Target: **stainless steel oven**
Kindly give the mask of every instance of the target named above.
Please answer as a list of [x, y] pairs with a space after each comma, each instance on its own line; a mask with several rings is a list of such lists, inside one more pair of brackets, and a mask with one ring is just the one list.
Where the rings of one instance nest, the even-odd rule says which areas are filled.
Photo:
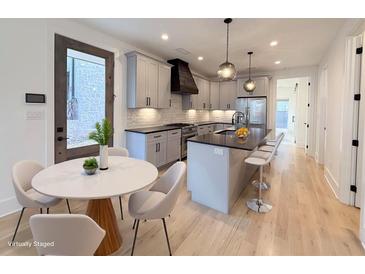
[[182, 128], [181, 141], [181, 158], [185, 158], [187, 155], [187, 139], [198, 135], [197, 128], [196, 126], [192, 126], [188, 127]]

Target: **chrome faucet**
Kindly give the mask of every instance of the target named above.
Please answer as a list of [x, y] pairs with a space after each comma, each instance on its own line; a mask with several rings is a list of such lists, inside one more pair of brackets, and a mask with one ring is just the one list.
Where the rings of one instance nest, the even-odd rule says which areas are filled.
[[240, 111], [236, 111], [232, 116], [232, 125], [236, 125], [240, 124], [243, 125], [245, 117], [245, 114], [244, 113]]

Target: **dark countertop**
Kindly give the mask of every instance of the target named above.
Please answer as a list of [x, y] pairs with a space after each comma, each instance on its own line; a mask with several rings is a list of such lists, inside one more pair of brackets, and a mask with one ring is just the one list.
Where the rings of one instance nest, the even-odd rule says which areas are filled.
[[203, 122], [198, 122], [194, 124], [198, 126], [203, 125], [218, 124], [227, 124], [231, 125], [233, 123], [223, 122], [218, 122], [210, 121], [207, 121]]
[[[126, 132], [132, 132], [144, 134], [148, 134], [153, 133], [165, 131], [177, 129], [180, 129], [180, 127], [172, 126], [161, 125], [161, 126], [146, 127], [140, 128], [125, 129]], [[228, 124], [230, 125], [232, 123], [220, 122], [206, 121], [204, 122], [198, 122], [193, 124], [197, 126], [201, 125], [218, 124]]]
[[137, 133], [146, 134], [155, 133], [165, 131], [177, 129], [180, 129], [180, 127], [172, 126], [156, 126], [152, 127], [137, 128], [129, 129], [125, 129], [126, 132], [133, 132]]
[[[189, 142], [193, 142], [211, 145], [226, 147], [237, 149], [248, 150], [253, 150], [261, 143], [262, 143], [266, 136], [268, 136], [271, 131], [271, 129], [254, 128], [250, 128], [250, 133], [247, 139], [241, 139], [235, 136], [234, 131], [230, 131], [222, 130], [215, 133], [208, 134], [200, 136], [193, 137], [188, 139]], [[222, 132], [224, 134], [219, 134], [218, 132]]]

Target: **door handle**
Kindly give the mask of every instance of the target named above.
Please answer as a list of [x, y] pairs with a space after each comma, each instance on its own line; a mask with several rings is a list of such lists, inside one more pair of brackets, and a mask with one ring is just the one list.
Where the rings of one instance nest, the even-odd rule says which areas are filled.
[[62, 141], [66, 139], [66, 140], [70, 138], [65, 138], [61, 136], [59, 136], [58, 138], [57, 136], [57, 141]]

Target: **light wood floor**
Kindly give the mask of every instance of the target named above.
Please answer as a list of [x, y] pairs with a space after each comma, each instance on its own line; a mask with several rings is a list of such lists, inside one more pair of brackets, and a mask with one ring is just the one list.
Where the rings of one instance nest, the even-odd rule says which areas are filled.
[[[245, 204], [246, 200], [256, 195], [255, 191], [251, 185], [244, 190], [239, 199], [235, 204], [230, 215], [226, 215], [192, 202], [185, 186], [181, 192], [177, 205], [167, 223], [173, 255], [364, 255], [364, 251], [358, 238], [359, 218], [359, 210], [355, 208], [344, 205], [337, 201], [323, 177], [323, 170], [310, 158], [305, 156], [303, 150], [287, 145], [282, 145], [279, 151], [279, 155], [273, 162], [269, 171], [268, 180], [272, 185], [272, 189], [264, 194], [264, 198], [272, 203], [273, 209], [270, 213], [263, 215], [256, 214], [248, 210]], [[168, 255], [165, 238], [161, 221], [155, 221], [141, 222], [135, 251], [135, 255]], [[0, 255], [36, 255], [35, 248], [13, 247], [8, 247], [19, 213], [0, 218]], [[129, 255], [133, 238], [132, 221], [127, 212], [127, 203], [128, 197], [123, 197], [125, 220], [119, 222], [120, 231], [123, 237], [123, 247], [115, 255]], [[32, 237], [28, 224], [29, 216], [38, 211], [27, 209], [17, 236], [17, 241], [31, 241]], [[73, 212], [84, 213], [86, 208], [86, 202], [70, 201]], [[51, 212], [67, 212], [64, 203], [55, 208]], [[120, 216], [118, 202], [114, 198], [114, 206], [118, 217]]]

